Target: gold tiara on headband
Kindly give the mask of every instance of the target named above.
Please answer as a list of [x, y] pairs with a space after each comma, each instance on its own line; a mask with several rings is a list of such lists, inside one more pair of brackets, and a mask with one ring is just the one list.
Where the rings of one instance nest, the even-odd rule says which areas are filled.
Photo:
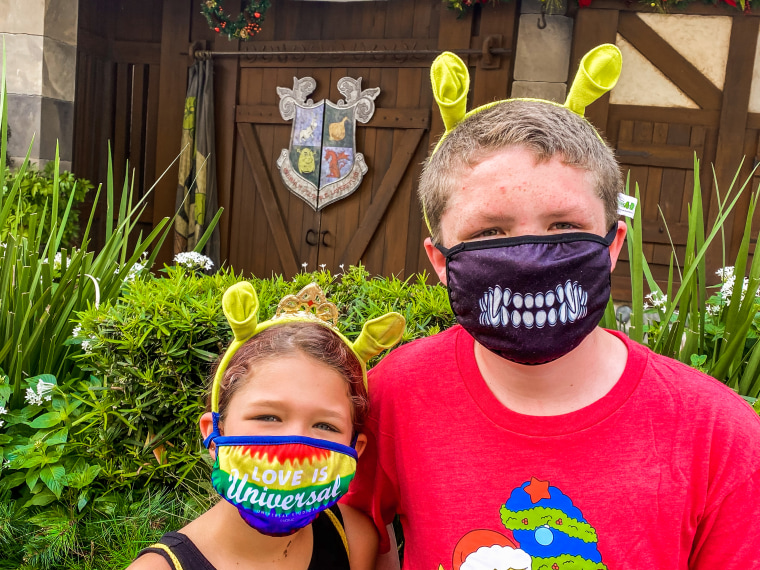
[[275, 316], [267, 321], [258, 323], [259, 302], [256, 292], [250, 282], [244, 281], [235, 284], [225, 291], [222, 301], [223, 310], [233, 332], [234, 336], [218, 367], [214, 378], [212, 390], [212, 412], [218, 412], [219, 391], [221, 381], [232, 357], [243, 344], [260, 332], [270, 327], [288, 323], [308, 322], [316, 323], [329, 328], [351, 349], [361, 363], [365, 386], [367, 381], [366, 364], [369, 359], [394, 345], [401, 339], [405, 326], [405, 318], [397, 312], [391, 312], [366, 322], [356, 340], [352, 342], [338, 331], [338, 309], [334, 304], [328, 301], [320, 287], [315, 283], [309, 284], [296, 294], [284, 297], [278, 305]]

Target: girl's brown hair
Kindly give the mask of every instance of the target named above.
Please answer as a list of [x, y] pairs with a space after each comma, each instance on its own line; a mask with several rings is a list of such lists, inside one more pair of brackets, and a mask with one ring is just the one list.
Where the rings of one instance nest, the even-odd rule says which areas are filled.
[[[346, 380], [352, 405], [352, 417], [354, 433], [359, 433], [365, 422], [368, 411], [368, 402], [367, 391], [364, 383], [362, 366], [358, 358], [339, 336], [325, 326], [315, 323], [297, 322], [272, 326], [255, 335], [239, 348], [230, 361], [221, 381], [219, 397], [219, 406], [220, 420], [224, 419], [226, 409], [233, 396], [243, 383], [245, 377], [254, 370], [257, 363], [281, 356], [302, 353], [332, 368]], [[206, 399], [206, 412], [211, 411], [211, 397], [209, 389]], [[221, 357], [215, 364], [211, 376], [212, 380], [221, 360]]]

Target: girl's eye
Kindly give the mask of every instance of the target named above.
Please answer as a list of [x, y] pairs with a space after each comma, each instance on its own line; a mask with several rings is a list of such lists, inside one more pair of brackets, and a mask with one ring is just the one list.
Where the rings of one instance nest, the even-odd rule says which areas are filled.
[[256, 421], [273, 422], [278, 422], [282, 420], [278, 417], [274, 415], [260, 415], [252, 418], [252, 419]]
[[328, 431], [339, 433], [340, 430], [339, 430], [334, 426], [328, 423], [324, 422], [320, 422], [316, 424], [313, 427], [317, 429]]

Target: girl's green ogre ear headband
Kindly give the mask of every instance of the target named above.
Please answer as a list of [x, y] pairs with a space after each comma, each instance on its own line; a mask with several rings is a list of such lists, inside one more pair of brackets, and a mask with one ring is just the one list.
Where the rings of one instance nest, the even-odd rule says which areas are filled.
[[456, 55], [450, 52], [445, 52], [438, 56], [431, 66], [431, 78], [433, 94], [439, 108], [446, 130], [434, 149], [433, 155], [448, 134], [467, 117], [504, 102], [512, 100], [536, 101], [566, 108], [579, 116], [583, 117], [587, 106], [614, 87], [619, 77], [622, 66], [622, 54], [616, 46], [611, 44], [602, 44], [588, 52], [581, 60], [578, 71], [563, 106], [551, 101], [539, 99], [511, 99], [495, 101], [466, 112], [466, 105], [469, 86], [469, 74], [465, 63]]
[[233, 332], [234, 336], [218, 367], [214, 377], [212, 389], [212, 411], [218, 413], [219, 394], [221, 381], [232, 357], [243, 344], [260, 332], [272, 326], [288, 323], [299, 322], [317, 323], [329, 328], [352, 350], [361, 363], [365, 386], [367, 382], [366, 363], [369, 359], [394, 345], [400, 340], [405, 328], [405, 318], [396, 312], [391, 312], [366, 322], [358, 338], [353, 343], [337, 330], [338, 311], [334, 304], [327, 301], [322, 291], [316, 283], [311, 283], [295, 295], [288, 295], [279, 302], [275, 317], [259, 324], [258, 319], [259, 302], [253, 286], [248, 282], [239, 282], [229, 288], [223, 295], [222, 304], [223, 310]]

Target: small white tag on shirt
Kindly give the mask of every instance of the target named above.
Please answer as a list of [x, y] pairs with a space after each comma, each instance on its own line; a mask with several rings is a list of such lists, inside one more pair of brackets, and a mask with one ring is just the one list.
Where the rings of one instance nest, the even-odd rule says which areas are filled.
[[617, 213], [620, 215], [625, 216], [629, 218], [633, 218], [634, 216], [638, 201], [635, 197], [619, 193], [618, 192], [618, 206]]

